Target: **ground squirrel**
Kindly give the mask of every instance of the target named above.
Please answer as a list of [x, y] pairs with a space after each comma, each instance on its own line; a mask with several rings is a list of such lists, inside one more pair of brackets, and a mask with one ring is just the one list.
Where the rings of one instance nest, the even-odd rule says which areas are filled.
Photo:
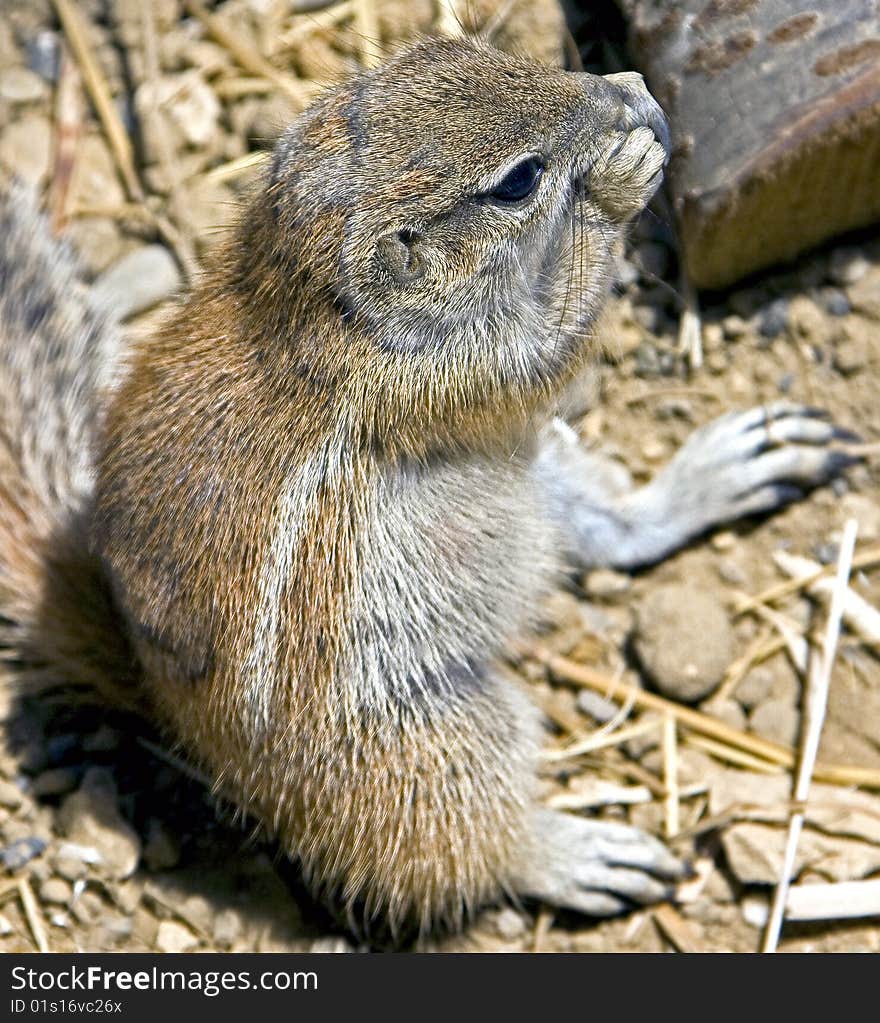
[[553, 418], [555, 401], [591, 356], [591, 331], [611, 280], [614, 247], [659, 184], [669, 145], [665, 119], [636, 74], [597, 76], [554, 70], [462, 40], [422, 43], [323, 95], [280, 139], [264, 179], [207, 274], [147, 344], [123, 354], [111, 319], [76, 282], [69, 255], [53, 242], [17, 193], [0, 206], [0, 391], [0, 637], [18, 672], [110, 687], [144, 706], [236, 803], [272, 828], [315, 889], [369, 921], [459, 924], [466, 912], [509, 891], [594, 915], [662, 897], [680, 864], [659, 842], [634, 829], [540, 808], [535, 795], [540, 718], [518, 682], [505, 676], [502, 657], [508, 640], [529, 626], [537, 603], [568, 565], [633, 565], [654, 561], [721, 520], [773, 508], [839, 469], [844, 459], [827, 445], [836, 430], [812, 411], [786, 404], [726, 417], [697, 433], [652, 485], [633, 491]]

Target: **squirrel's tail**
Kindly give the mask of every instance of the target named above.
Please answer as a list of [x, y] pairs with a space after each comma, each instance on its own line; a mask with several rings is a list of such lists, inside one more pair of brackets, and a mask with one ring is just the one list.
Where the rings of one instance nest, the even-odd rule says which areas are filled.
[[100, 567], [89, 551], [87, 527], [93, 484], [92, 449], [99, 420], [101, 392], [109, 386], [120, 355], [119, 335], [110, 316], [97, 305], [78, 276], [76, 262], [68, 247], [54, 240], [30, 193], [22, 185], [0, 186], [0, 662], [4, 675], [25, 684], [87, 686], [126, 706], [136, 706], [133, 664]]

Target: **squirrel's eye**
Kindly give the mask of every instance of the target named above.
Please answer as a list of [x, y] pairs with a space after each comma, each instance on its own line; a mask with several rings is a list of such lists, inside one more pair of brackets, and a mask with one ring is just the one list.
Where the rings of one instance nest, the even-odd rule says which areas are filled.
[[526, 198], [534, 192], [543, 174], [545, 167], [543, 161], [538, 157], [533, 156], [522, 161], [511, 169], [509, 173], [488, 193], [488, 197], [499, 202], [510, 203], [516, 202]]

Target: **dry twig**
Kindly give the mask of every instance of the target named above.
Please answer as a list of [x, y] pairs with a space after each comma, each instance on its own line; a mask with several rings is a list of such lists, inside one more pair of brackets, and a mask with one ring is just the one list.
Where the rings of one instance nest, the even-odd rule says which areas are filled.
[[[794, 751], [789, 747], [741, 731], [705, 714], [622, 682], [615, 684], [614, 680], [594, 670], [535, 646], [532, 654], [557, 677], [575, 685], [596, 691], [607, 697], [613, 689], [616, 700], [626, 699], [635, 692], [634, 705], [641, 708], [674, 715], [680, 725], [699, 733], [788, 769], [792, 768], [795, 762]], [[817, 762], [814, 773], [816, 779], [830, 784], [880, 789], [880, 770], [855, 766]]]
[[[845, 597], [847, 591], [858, 527], [855, 520], [849, 520], [845, 526], [840, 548], [834, 591], [831, 601], [824, 641], [821, 647], [813, 650], [804, 707], [804, 721], [802, 729], [802, 742], [793, 795], [796, 806], [801, 807], [806, 803], [817, 757], [822, 727], [824, 721], [831, 675], [838, 642]], [[790, 817], [786, 845], [780, 878], [775, 892], [761, 950], [769, 954], [776, 951], [781, 930], [787, 895], [793, 874], [798, 841], [804, 822], [804, 811], [798, 807]]]

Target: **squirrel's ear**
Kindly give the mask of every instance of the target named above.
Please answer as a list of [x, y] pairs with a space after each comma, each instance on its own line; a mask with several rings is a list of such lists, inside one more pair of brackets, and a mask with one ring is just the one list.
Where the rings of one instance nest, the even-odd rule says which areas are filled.
[[420, 235], [408, 228], [382, 235], [377, 242], [377, 257], [382, 267], [400, 284], [409, 283], [424, 276], [424, 262], [422, 248], [423, 239]]

